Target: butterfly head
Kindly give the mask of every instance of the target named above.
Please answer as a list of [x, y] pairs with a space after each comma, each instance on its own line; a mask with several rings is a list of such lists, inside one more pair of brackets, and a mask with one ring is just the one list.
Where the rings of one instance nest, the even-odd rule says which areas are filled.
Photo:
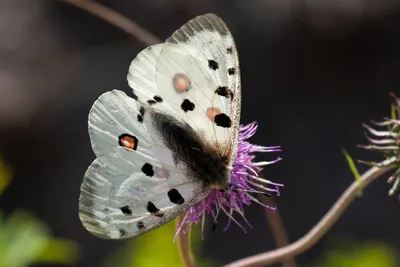
[[231, 166], [226, 166], [226, 171], [222, 178], [223, 179], [215, 179], [215, 182], [212, 183], [211, 186], [212, 189], [222, 191], [226, 191], [230, 189], [231, 187], [231, 172], [233, 169], [233, 167]]
[[211, 185], [211, 188], [215, 190], [224, 191], [229, 190], [230, 188], [230, 183], [224, 183], [222, 184], [215, 184]]

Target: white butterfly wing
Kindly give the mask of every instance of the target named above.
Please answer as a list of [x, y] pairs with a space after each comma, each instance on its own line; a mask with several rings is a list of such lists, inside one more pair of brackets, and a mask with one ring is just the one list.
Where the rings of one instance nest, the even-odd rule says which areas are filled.
[[145, 111], [140, 104], [121, 91], [113, 90], [102, 95], [94, 104], [89, 114], [89, 132], [93, 149], [97, 157], [86, 172], [81, 188], [81, 192], [79, 204], [79, 216], [85, 228], [95, 235], [103, 238], [120, 239], [138, 235], [151, 230], [167, 222], [177, 216], [189, 207], [197, 203], [209, 193], [209, 189], [203, 188], [201, 183], [191, 179], [183, 166], [174, 163], [172, 152], [165, 147], [157, 133], [153, 128]]
[[[240, 115], [240, 74], [237, 51], [232, 36], [223, 21], [214, 14], [207, 14], [193, 19], [181, 27], [164, 43], [149, 47], [140, 53], [131, 64], [128, 76], [128, 81], [141, 102], [146, 103], [154, 108], [167, 112], [184, 121], [200, 134], [223, 155], [228, 154], [231, 165], [236, 157], [238, 142], [238, 135]], [[156, 99], [163, 99], [157, 102]]]

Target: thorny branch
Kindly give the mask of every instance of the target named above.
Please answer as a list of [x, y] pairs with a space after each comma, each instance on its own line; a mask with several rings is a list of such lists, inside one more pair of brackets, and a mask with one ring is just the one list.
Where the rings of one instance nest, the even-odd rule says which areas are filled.
[[[224, 267], [244, 267], [257, 266], [281, 262], [291, 264], [291, 259], [312, 247], [332, 226], [355, 198], [361, 182], [363, 188], [369, 185], [373, 181], [386, 172], [394, 167], [389, 164], [395, 161], [394, 157], [381, 162], [383, 167], [373, 167], [361, 176], [361, 181], [356, 181], [352, 183], [320, 221], [304, 236], [295, 242], [277, 249], [238, 260], [227, 265]], [[110, 23], [136, 38], [145, 45], [153, 45], [161, 42], [160, 39], [128, 18], [115, 11], [96, 2], [89, 0], [61, 0], [88, 12]], [[180, 249], [184, 262], [190, 267], [194, 266], [193, 259], [189, 251], [183, 247], [190, 248], [185, 240], [178, 240], [181, 242]], [[278, 247], [288, 242], [286, 235], [283, 228], [281, 228], [280, 236], [274, 236]], [[272, 228], [283, 226], [277, 224], [280, 219], [277, 217], [273, 219], [268, 213], [267, 216]], [[296, 266], [293, 259], [293, 265], [285, 265], [288, 266]], [[188, 236], [182, 234], [179, 236]], [[177, 222], [179, 224], [179, 216]]]
[[259, 266], [279, 262], [296, 256], [306, 251], [322, 238], [322, 237], [332, 226], [339, 218], [352, 201], [357, 197], [360, 183], [363, 189], [383, 174], [395, 167], [391, 164], [397, 159], [393, 158], [390, 158], [380, 163], [381, 167], [373, 167], [367, 171], [360, 177], [360, 181], [354, 181], [346, 190], [326, 214], [305, 236], [285, 247], [262, 253], [242, 259], [238, 260], [227, 265], [224, 267], [240, 267]]

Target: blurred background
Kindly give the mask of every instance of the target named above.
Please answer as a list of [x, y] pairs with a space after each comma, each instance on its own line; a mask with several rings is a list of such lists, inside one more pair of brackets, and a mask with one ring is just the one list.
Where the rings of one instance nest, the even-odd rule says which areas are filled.
[[[269, 161], [279, 155], [284, 160], [266, 168], [264, 174], [268, 179], [286, 184], [276, 202], [290, 241], [295, 241], [315, 225], [349, 184], [354, 180], [342, 153], [344, 147], [355, 159], [382, 160], [381, 155], [355, 148], [357, 144], [367, 144], [361, 123], [390, 115], [390, 92], [400, 94], [400, 0], [208, 0], [198, 1], [192, 0], [106, 0], [98, 2], [128, 17], [163, 40], [194, 16], [210, 12], [216, 13], [227, 23], [235, 39], [239, 53], [242, 79], [242, 123], [259, 121], [259, 129], [251, 142], [264, 145], [282, 145], [283, 153], [258, 156]], [[146, 45], [107, 22], [62, 1], [0, 0], [0, 151], [1, 157], [0, 188], [4, 189], [0, 197], [0, 266], [55, 266], [67, 264], [74, 266], [173, 266], [176, 254], [172, 241], [173, 224], [139, 238], [125, 242], [100, 240], [90, 235], [82, 226], [78, 218], [78, 197], [83, 174], [94, 158], [87, 131], [88, 112], [95, 100], [103, 93], [115, 88], [129, 92], [126, 77], [130, 62]], [[383, 176], [364, 191], [363, 197], [356, 200], [323, 239], [310, 250], [296, 258], [297, 266], [346, 267], [400, 267], [400, 204], [397, 197], [388, 197], [389, 186]], [[245, 210], [253, 229], [246, 234], [236, 225], [223, 234], [224, 219], [214, 232], [206, 231], [204, 241], [196, 241], [196, 254], [204, 266], [218, 266], [243, 257], [276, 248], [275, 243], [261, 206], [253, 205]], [[358, 165], [360, 171], [366, 170], [366, 166]]]

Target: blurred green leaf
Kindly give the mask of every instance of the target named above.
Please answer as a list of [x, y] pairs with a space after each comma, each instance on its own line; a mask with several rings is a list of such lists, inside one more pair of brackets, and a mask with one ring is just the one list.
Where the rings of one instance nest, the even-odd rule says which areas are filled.
[[348, 244], [342, 245], [340, 250], [332, 250], [325, 253], [321, 261], [315, 266], [328, 267], [396, 267], [400, 266], [398, 261], [397, 263], [396, 252], [386, 244], [377, 242], [365, 242], [367, 243]]
[[176, 244], [173, 240], [174, 235], [175, 231], [175, 220], [174, 220], [161, 227], [150, 232], [135, 239], [134, 238], [135, 253], [131, 253], [131, 266], [143, 267], [172, 266], [184, 266], [182, 261]]
[[360, 175], [356, 166], [352, 158], [347, 152], [347, 151], [343, 149], [343, 153], [353, 175], [358, 183], [359, 187], [358, 195], [361, 196], [362, 196], [362, 192], [361, 179]]
[[[190, 233], [190, 243], [192, 247], [191, 249], [193, 253], [195, 256], [196, 266], [201, 267], [206, 267], [220, 266], [224, 265], [215, 260], [210, 258], [207, 258], [201, 255], [201, 251], [204, 243], [205, 242], [201, 237], [201, 225], [200, 223], [192, 226]], [[205, 230], [208, 230], [207, 226], [205, 226]]]
[[396, 107], [393, 103], [391, 106], [391, 119], [396, 120], [397, 120], [397, 116]]
[[45, 262], [68, 264], [76, 261], [78, 257], [78, 247], [74, 242], [52, 238], [46, 225], [38, 220], [27, 211], [16, 211], [6, 219], [2, 216], [0, 224], [0, 266], [15, 267], [21, 267], [28, 266], [34, 263]]
[[[69, 264], [77, 261], [79, 254], [79, 249], [77, 244], [68, 240], [53, 238], [50, 233], [47, 225], [36, 218], [30, 212], [20, 210], [13, 213], [6, 218], [0, 210], [0, 267], [24, 267], [29, 266], [35, 263], [50, 263]], [[0, 158], [0, 193], [6, 188], [11, 181], [11, 172]]]
[[[165, 225], [158, 228], [139, 237], [135, 237], [130, 240], [105, 263], [102, 267], [124, 267], [128, 266], [135, 267], [168, 267], [180, 267], [184, 266], [180, 256], [176, 242], [174, 242], [175, 226], [175, 219]], [[201, 224], [192, 226], [192, 230], [190, 232], [190, 242], [192, 246], [192, 251], [195, 255], [196, 266], [201, 267], [205, 267], [222, 266], [216, 262], [216, 261], [202, 257], [196, 256], [199, 254], [204, 241], [201, 240]]]
[[176, 244], [173, 239], [175, 232], [175, 220], [172, 221], [154, 230], [140, 236], [130, 239], [123, 248], [114, 255], [110, 260], [105, 263], [104, 267], [126, 266], [139, 267], [175, 267], [184, 267]]
[[10, 170], [2, 160], [1, 155], [0, 156], [0, 195], [9, 184], [11, 181], [11, 172]]
[[35, 262], [48, 263], [53, 263], [66, 264], [75, 263], [78, 259], [79, 253], [79, 249], [78, 245], [74, 242], [66, 239], [55, 238], [51, 239], [48, 239], [46, 245], [40, 253], [36, 257]]

